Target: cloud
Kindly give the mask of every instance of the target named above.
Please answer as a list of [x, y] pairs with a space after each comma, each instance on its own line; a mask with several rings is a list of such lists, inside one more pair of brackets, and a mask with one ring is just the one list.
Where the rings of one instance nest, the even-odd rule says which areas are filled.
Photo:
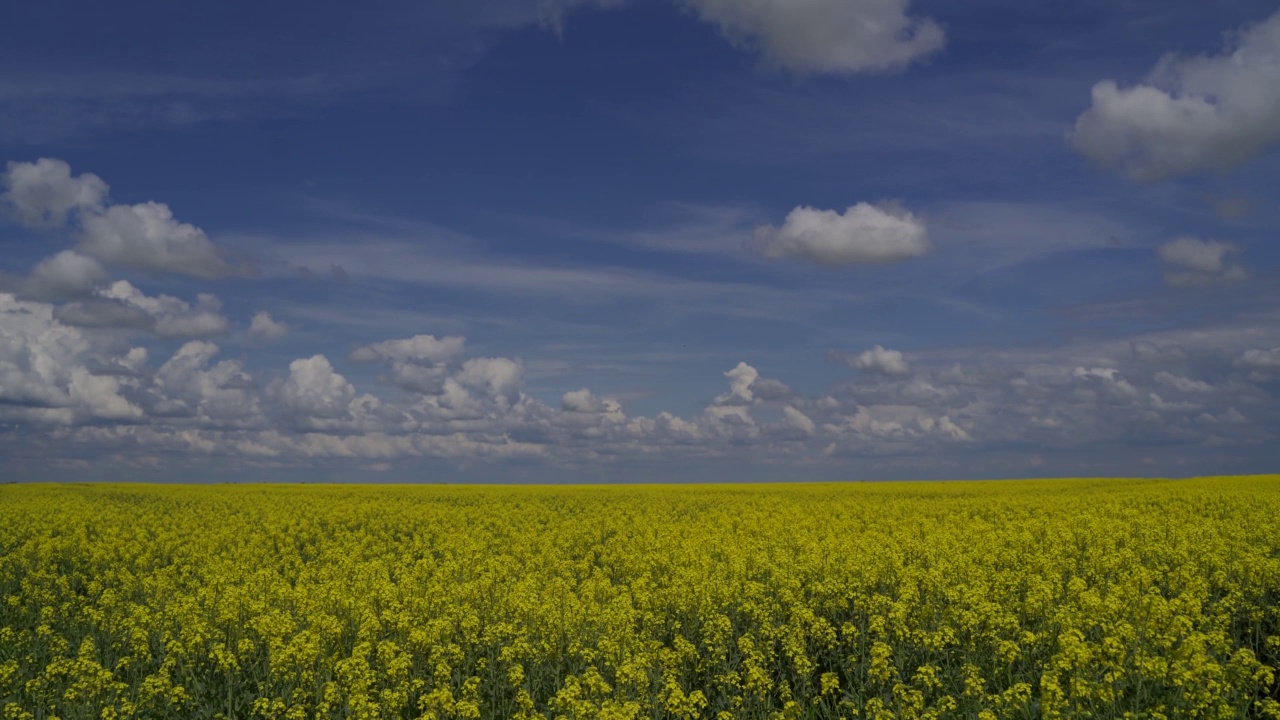
[[1213, 387], [1208, 383], [1176, 375], [1165, 371], [1161, 371], [1155, 375], [1153, 379], [1160, 383], [1174, 388], [1185, 393], [1208, 393], [1213, 391]]
[[844, 214], [802, 206], [790, 211], [781, 228], [768, 225], [758, 227], [754, 232], [753, 247], [768, 258], [795, 257], [828, 266], [893, 263], [925, 254], [929, 248], [925, 223], [909, 212], [893, 204], [885, 203], [874, 206], [864, 202], [848, 208]]
[[524, 382], [524, 365], [519, 359], [503, 358], [473, 358], [466, 361], [454, 378], [462, 386], [481, 390], [488, 393], [490, 397], [513, 403], [518, 397]]
[[445, 390], [445, 381], [449, 373], [449, 364], [461, 356], [465, 346], [465, 338], [461, 336], [449, 336], [438, 339], [432, 335], [418, 335], [410, 338], [389, 340], [358, 348], [351, 353], [350, 361], [363, 363], [384, 362], [390, 365], [390, 380], [396, 385], [408, 391], [432, 395], [439, 394]]
[[288, 333], [290, 328], [287, 324], [274, 320], [267, 311], [259, 311], [252, 317], [249, 330], [250, 337], [260, 342], [268, 342], [284, 338]]
[[318, 354], [309, 358], [295, 360], [290, 363], [288, 378], [279, 386], [278, 395], [283, 406], [304, 422], [316, 419], [338, 419], [347, 416], [350, 405], [355, 398], [355, 389], [345, 378], [336, 371], [324, 355]]
[[95, 292], [93, 299], [68, 303], [57, 308], [55, 313], [60, 322], [81, 327], [146, 329], [165, 339], [180, 339], [226, 335], [230, 329], [230, 322], [221, 313], [221, 302], [211, 294], [199, 294], [195, 305], [169, 295], [148, 296], [127, 281], [119, 280]]
[[1164, 282], [1172, 287], [1194, 287], [1235, 283], [1247, 279], [1247, 274], [1241, 266], [1227, 261], [1227, 257], [1239, 253], [1239, 248], [1233, 244], [1217, 241], [1206, 241], [1185, 235], [1160, 246], [1157, 253], [1166, 266]]
[[739, 362], [737, 366], [725, 372], [724, 376], [729, 380], [730, 387], [729, 392], [716, 397], [713, 404], [717, 406], [741, 406], [765, 402], [786, 400], [794, 394], [790, 387], [778, 380], [761, 377], [757, 369], [745, 362]]
[[108, 185], [95, 175], [85, 173], [72, 178], [69, 165], [61, 160], [43, 158], [32, 163], [10, 162], [4, 178], [6, 189], [2, 200], [11, 214], [28, 227], [44, 228], [64, 226], [73, 210], [79, 226], [77, 251], [110, 264], [148, 272], [166, 272], [206, 278], [224, 277], [232, 270], [201, 228], [175, 220], [171, 208], [162, 203], [150, 202], [132, 205], [105, 205]]
[[150, 412], [159, 416], [197, 419], [201, 424], [237, 427], [250, 427], [262, 424], [265, 420], [261, 414], [259, 400], [253, 392], [252, 380], [239, 361], [224, 360], [209, 368], [209, 362], [219, 351], [217, 344], [201, 341], [193, 341], [185, 344], [156, 372], [154, 380], [154, 393], [157, 399]]
[[108, 328], [121, 329], [154, 330], [155, 318], [142, 308], [113, 299], [94, 298], [89, 300], [72, 302], [58, 306], [53, 311], [53, 315], [60, 322], [70, 326], [84, 328]]
[[585, 388], [564, 393], [561, 400], [561, 409], [566, 412], [583, 413], [616, 413], [621, 412], [621, 405], [615, 400], [596, 396], [589, 390]]
[[231, 270], [202, 230], [192, 225], [176, 221], [169, 207], [163, 203], [148, 202], [135, 205], [114, 205], [99, 213], [88, 213], [82, 219], [83, 232], [79, 249], [104, 261], [124, 267], [151, 272], [167, 272], [207, 278], [223, 277]]
[[873, 348], [856, 355], [852, 354], [833, 351], [828, 354], [829, 359], [837, 362], [841, 362], [853, 368], [867, 373], [883, 375], [893, 377], [903, 377], [911, 374], [911, 369], [902, 352], [885, 348], [876, 344]]
[[22, 285], [23, 294], [28, 297], [41, 300], [66, 299], [90, 295], [94, 289], [100, 286], [108, 280], [108, 275], [105, 269], [95, 260], [70, 250], [65, 250], [38, 263], [30, 276]]
[[410, 338], [389, 340], [358, 348], [350, 355], [353, 362], [375, 362], [381, 360], [387, 360], [405, 362], [424, 362], [432, 364], [446, 362], [461, 355], [465, 346], [465, 338], [461, 336], [449, 336], [438, 339], [432, 335], [418, 335]]
[[155, 322], [153, 331], [162, 338], [186, 338], [224, 335], [229, 332], [230, 322], [220, 313], [221, 304], [216, 297], [210, 294], [198, 294], [195, 306], [172, 296], [162, 295], [154, 297], [147, 296], [127, 281], [117, 281], [98, 293], [101, 298], [116, 301], [124, 305], [138, 308], [153, 318]]
[[[481, 458], [541, 458], [549, 470], [632, 467], [644, 462], [667, 462], [690, 468], [699, 461], [846, 469], [879, 458], [893, 467], [920, 460], [939, 476], [964, 463], [981, 463], [1012, 447], [1045, 455], [1121, 453], [1155, 444], [1177, 448], [1264, 447], [1280, 424], [1280, 415], [1265, 395], [1280, 366], [1275, 323], [1164, 332], [1051, 349], [955, 348], [914, 352], [909, 365], [902, 353], [877, 346], [863, 353], [833, 357], [863, 371], [815, 395], [799, 392], [742, 361], [723, 372], [724, 387], [701, 409], [683, 418], [669, 411], [630, 417], [618, 401], [584, 387], [557, 393], [544, 403], [524, 388], [524, 363], [517, 358], [464, 358], [462, 337], [419, 336], [369, 344], [352, 353], [356, 359], [438, 373], [436, 390], [363, 394], [324, 354], [296, 359], [264, 389], [246, 369], [246, 359], [220, 359], [216, 343], [187, 341], [156, 369], [149, 367], [146, 349], [121, 347], [120, 334], [85, 331], [61, 322], [52, 305], [0, 294], [0, 423], [21, 433], [0, 433], [0, 445], [21, 434], [31, 450], [62, 460], [143, 453], [183, 464], [194, 455], [235, 471], [258, 462], [316, 468], [333, 459], [446, 458], [462, 466]], [[127, 286], [111, 286], [116, 297], [134, 297]], [[1164, 367], [1147, 365], [1149, 348]]]
[[143, 412], [120, 393], [132, 381], [113, 375], [101, 375], [90, 372], [85, 365], [94, 347], [89, 339], [77, 329], [63, 325], [54, 317], [51, 304], [19, 301], [14, 295], [0, 293], [0, 419], [45, 423], [65, 424], [93, 419], [131, 421], [140, 417]]
[[1072, 372], [1072, 377], [1089, 383], [1093, 385], [1100, 385], [1109, 393], [1126, 398], [1131, 398], [1139, 396], [1139, 391], [1127, 380], [1122, 376], [1117, 368], [1097, 368], [1075, 367]]
[[1280, 370], [1280, 346], [1269, 349], [1251, 349], [1244, 352], [1236, 362], [1237, 366], [1264, 371], [1275, 371]]
[[791, 428], [796, 430], [806, 435], [812, 435], [816, 430], [816, 424], [807, 415], [791, 406], [787, 406], [783, 409], [784, 417], [784, 423]]
[[800, 74], [843, 74], [896, 70], [941, 50], [945, 44], [945, 34], [937, 23], [927, 18], [914, 18], [908, 15], [909, 0], [693, 0], [683, 0], [704, 21], [717, 26], [722, 34], [732, 42], [759, 50], [769, 62]]
[[63, 226], [73, 211], [87, 209], [95, 210], [100, 208], [109, 188], [107, 184], [95, 175], [86, 173], [72, 178], [68, 163], [56, 159], [42, 158], [34, 162], [8, 162], [2, 183], [5, 191], [0, 197], [0, 205], [27, 228], [54, 228]]
[[1180, 58], [1170, 55], [1162, 59], [1144, 83], [1123, 89], [1113, 80], [1100, 81], [1092, 89], [1092, 106], [1078, 118], [1068, 138], [1075, 149], [1103, 168], [1121, 167], [1133, 180], [1153, 182], [1200, 171], [1229, 169], [1247, 161], [1280, 139], [1280, 12], [1237, 33], [1223, 55]]

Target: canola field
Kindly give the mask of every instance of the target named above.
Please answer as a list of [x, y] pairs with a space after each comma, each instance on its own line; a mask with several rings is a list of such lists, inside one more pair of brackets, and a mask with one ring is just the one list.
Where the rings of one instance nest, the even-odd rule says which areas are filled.
[[1280, 476], [1166, 481], [1085, 480], [971, 483], [601, 487], [179, 486], [111, 485], [0, 486], [0, 719], [159, 718], [709, 719], [750, 718], [1280, 718]]

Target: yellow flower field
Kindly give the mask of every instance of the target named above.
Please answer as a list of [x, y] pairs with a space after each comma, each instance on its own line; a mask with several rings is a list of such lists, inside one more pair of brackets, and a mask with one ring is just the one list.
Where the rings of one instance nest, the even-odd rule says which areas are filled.
[[695, 718], [1280, 718], [1280, 476], [1163, 481], [1087, 480], [970, 483], [600, 487], [208, 486], [82, 485], [0, 487], [0, 717], [5, 718]]

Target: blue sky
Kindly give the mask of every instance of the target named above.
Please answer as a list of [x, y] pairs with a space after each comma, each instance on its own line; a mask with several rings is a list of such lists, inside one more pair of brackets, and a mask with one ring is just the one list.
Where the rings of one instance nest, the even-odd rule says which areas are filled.
[[1280, 294], [1275, 237], [1280, 225], [1280, 14], [1268, 3], [831, 0], [487, 0], [424, 4], [389, 0], [369, 4], [123, 3], [46, 2], [3, 11], [0, 33], [0, 427], [0, 451], [12, 479], [527, 481], [809, 480], [1270, 472], [1280, 458]]

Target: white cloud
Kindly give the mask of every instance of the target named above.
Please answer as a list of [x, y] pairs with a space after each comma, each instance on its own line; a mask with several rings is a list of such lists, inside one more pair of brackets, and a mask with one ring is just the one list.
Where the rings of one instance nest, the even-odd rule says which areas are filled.
[[6, 191], [0, 199], [10, 214], [29, 227], [58, 227], [64, 225], [74, 210], [79, 227], [77, 251], [110, 264], [150, 272], [166, 272], [209, 278], [227, 276], [232, 270], [201, 228], [175, 220], [171, 209], [163, 203], [149, 202], [132, 205], [105, 205], [108, 185], [95, 175], [88, 174], [72, 177], [69, 165], [61, 160], [44, 158], [32, 163], [10, 162], [3, 177]]
[[753, 240], [754, 247], [767, 258], [794, 257], [829, 266], [872, 263], [892, 263], [925, 254], [929, 248], [925, 223], [904, 209], [889, 203], [877, 205], [858, 203], [841, 214], [831, 210], [821, 210], [804, 206], [796, 208], [790, 212], [781, 228], [768, 225], [756, 228]]
[[92, 374], [85, 369], [77, 367], [71, 370], [68, 391], [71, 399], [95, 419], [114, 420], [135, 420], [141, 418], [143, 411], [120, 394], [123, 382], [120, 378]]
[[855, 405], [850, 413], [844, 412], [822, 426], [823, 434], [838, 441], [832, 452], [843, 449], [845, 453], [867, 452], [871, 453], [898, 452], [909, 447], [927, 447], [936, 442], [973, 441], [971, 435], [946, 415], [936, 416], [926, 409], [908, 405], [883, 404], [879, 405]]
[[938, 432], [957, 440], [968, 441], [973, 440], [968, 432], [954, 423], [949, 417], [944, 415], [938, 419], [936, 427]]
[[596, 396], [589, 390], [584, 388], [579, 390], [564, 393], [561, 400], [561, 407], [564, 412], [587, 413], [621, 413], [621, 405], [615, 400]]
[[730, 391], [716, 398], [716, 404], [726, 406], [750, 404], [755, 400], [752, 386], [759, 377], [758, 370], [744, 362], [740, 362], [737, 366], [724, 373], [730, 384]]
[[841, 353], [832, 353], [833, 358], [863, 372], [888, 376], [902, 377], [911, 374], [911, 368], [903, 353], [899, 351], [887, 349], [879, 345], [857, 355]]
[[[261, 390], [239, 359], [217, 360], [218, 346], [206, 341], [187, 342], [153, 372], [143, 348], [121, 349], [119, 333], [86, 332], [59, 322], [51, 305], [0, 295], [0, 423], [32, 427], [29, 436], [56, 457], [63, 448], [79, 457], [100, 449], [104, 458], [122, 450], [180, 457], [195, 453], [215, 455], [228, 466], [264, 461], [303, 464], [328, 458], [384, 459], [426, 456], [467, 461], [480, 458], [539, 457], [574, 468], [616, 459], [739, 460], [750, 463], [820, 463], [831, 454], [843, 464], [879, 457], [896, 464], [900, 458], [928, 459], [942, 467], [956, 464], [970, 448], [989, 455], [1009, 446], [1032, 447], [1043, 453], [1159, 444], [1182, 448], [1266, 443], [1280, 419], [1260, 390], [1280, 368], [1280, 350], [1274, 329], [1261, 325], [1227, 338], [1220, 330], [1150, 334], [1084, 346], [1046, 350], [919, 351], [910, 357], [879, 347], [840, 359], [866, 370], [814, 396], [799, 393], [742, 361], [722, 374], [727, 387], [699, 412], [683, 418], [667, 412], [629, 418], [618, 401], [583, 388], [565, 392], [551, 405], [523, 392], [523, 364], [514, 358], [461, 358], [462, 342], [422, 337], [368, 345], [376, 360], [392, 367], [397, 363], [442, 373], [435, 393], [361, 394], [322, 354], [293, 361], [284, 376]], [[1150, 346], [1168, 366], [1149, 367], [1135, 349]], [[1215, 368], [1214, 386], [1194, 378], [1193, 367]], [[65, 426], [56, 431], [37, 429], [50, 424]]]
[[744, 362], [740, 362], [737, 366], [724, 373], [730, 384], [730, 392], [716, 396], [714, 404], [718, 406], [737, 406], [755, 404], [761, 402], [785, 400], [794, 394], [790, 387], [775, 379], [761, 377], [757, 369]]
[[461, 355], [465, 346], [465, 338], [461, 336], [449, 336], [438, 339], [432, 335], [418, 335], [410, 338], [389, 340], [358, 348], [350, 355], [353, 362], [375, 362], [381, 360], [388, 360], [404, 362], [415, 362], [440, 363], [449, 361]]
[[783, 411], [784, 417], [784, 423], [791, 428], [797, 430], [806, 435], [812, 435], [816, 429], [816, 425], [813, 420], [802, 412], [790, 406], [786, 406]]
[[1105, 388], [1111, 393], [1128, 398], [1137, 397], [1140, 393], [1130, 382], [1120, 375], [1119, 369], [1113, 368], [1094, 368], [1076, 367], [1072, 372], [1072, 376], [1077, 379], [1087, 381], [1100, 381], [1101, 386]]
[[54, 317], [53, 306], [45, 303], [20, 301], [12, 295], [0, 293], [0, 418], [13, 417], [29, 420], [66, 424], [85, 419], [133, 420], [143, 413], [123, 396], [120, 391], [131, 382], [116, 376], [93, 374], [86, 368], [85, 363], [93, 348], [89, 339], [77, 329], [63, 325]]
[[280, 339], [287, 335], [290, 329], [287, 324], [274, 320], [267, 311], [259, 311], [252, 317], [249, 330], [250, 337], [261, 342], [267, 342]]
[[1184, 235], [1157, 248], [1159, 256], [1166, 266], [1164, 277], [1166, 284], [1176, 287], [1191, 287], [1227, 284], [1247, 279], [1247, 274], [1241, 266], [1227, 261], [1229, 257], [1239, 252], [1239, 248], [1233, 244], [1217, 241], [1206, 241]]
[[1269, 349], [1251, 349], [1244, 352], [1235, 363], [1239, 366], [1258, 370], [1270, 371], [1280, 370], [1280, 346]]
[[351, 353], [350, 361], [363, 363], [384, 362], [390, 364], [390, 381], [405, 390], [430, 395], [438, 395], [445, 391], [445, 383], [450, 371], [449, 364], [461, 356], [465, 347], [465, 338], [461, 336], [449, 336], [437, 339], [434, 335], [418, 335], [410, 338], [389, 340], [358, 348]]
[[72, 178], [69, 165], [61, 160], [42, 158], [34, 162], [9, 162], [3, 178], [4, 193], [0, 197], [0, 205], [27, 227], [49, 228], [60, 227], [66, 223], [69, 214], [77, 210], [99, 210], [109, 188], [98, 176], [88, 173]]
[[1213, 391], [1213, 387], [1208, 383], [1176, 375], [1165, 371], [1161, 371], [1154, 376], [1154, 380], [1162, 384], [1169, 386], [1186, 393], [1208, 393]]
[[31, 276], [22, 284], [23, 294], [29, 297], [42, 300], [71, 298], [85, 296], [108, 280], [108, 274], [100, 264], [93, 259], [69, 250], [65, 250], [41, 261], [33, 270]]
[[203, 230], [186, 223], [178, 222], [167, 205], [155, 202], [132, 205], [114, 205], [99, 213], [86, 214], [82, 219], [83, 232], [79, 249], [108, 263], [145, 271], [166, 272], [209, 278], [225, 276], [229, 273], [229, 268]]
[[895, 70], [941, 50], [945, 44], [945, 34], [937, 23], [927, 18], [914, 18], [908, 15], [909, 0], [683, 0], [706, 22], [716, 25], [730, 41], [758, 49], [770, 62], [798, 73], [811, 74], [841, 74]]
[[119, 280], [96, 292], [97, 302], [75, 303], [61, 306], [58, 317], [65, 322], [90, 327], [145, 327], [161, 338], [176, 339], [226, 335], [229, 331], [231, 323], [221, 313], [221, 304], [214, 295], [199, 294], [195, 305], [169, 295], [147, 296], [127, 281]]
[[154, 387], [160, 398], [152, 409], [153, 414], [174, 417], [191, 417], [208, 424], [254, 425], [262, 421], [258, 399], [252, 391], [251, 379], [239, 361], [224, 360], [209, 368], [208, 363], [219, 351], [217, 344], [201, 341], [191, 341], [182, 346], [155, 374]]
[[1145, 83], [1122, 89], [1113, 79], [1097, 83], [1092, 90], [1092, 107], [1078, 118], [1069, 140], [1079, 152], [1105, 168], [1120, 166], [1135, 180], [1153, 182], [1197, 171], [1224, 170], [1251, 159], [1268, 146], [1280, 141], [1280, 12], [1240, 32], [1223, 55], [1181, 59], [1170, 55], [1162, 59]]
[[488, 393], [490, 397], [513, 403], [518, 398], [524, 382], [524, 367], [520, 360], [508, 358], [473, 358], [466, 361], [454, 378], [462, 386], [482, 390]]
[[291, 361], [288, 378], [279, 386], [278, 394], [283, 406], [303, 420], [318, 419], [338, 419], [347, 416], [350, 405], [355, 398], [355, 389], [344, 377], [336, 372], [326, 357], [319, 354], [308, 358]]

